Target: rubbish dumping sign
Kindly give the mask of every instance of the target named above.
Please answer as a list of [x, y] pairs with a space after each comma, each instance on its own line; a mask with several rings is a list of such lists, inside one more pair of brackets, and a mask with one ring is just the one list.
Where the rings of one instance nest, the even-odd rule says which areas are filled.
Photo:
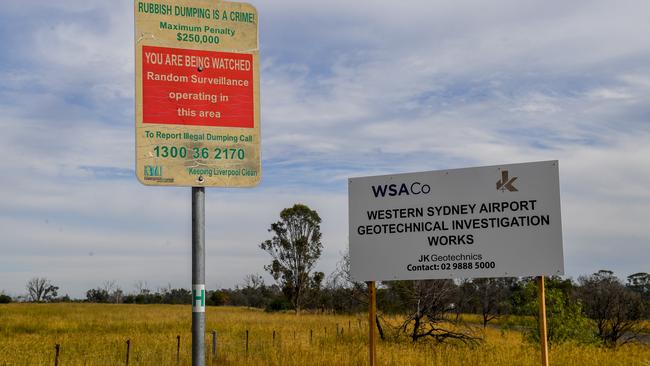
[[559, 185], [558, 161], [539, 162], [356, 178], [349, 179], [349, 230], [351, 271], [354, 278], [361, 281], [435, 279], [451, 278], [559, 275], [564, 273]]
[[256, 9], [248, 4], [223, 1], [195, 0], [174, 1], [135, 1], [136, 129], [136, 170], [138, 179], [145, 185], [186, 186], [248, 187], [258, 184], [261, 176], [258, 18]]

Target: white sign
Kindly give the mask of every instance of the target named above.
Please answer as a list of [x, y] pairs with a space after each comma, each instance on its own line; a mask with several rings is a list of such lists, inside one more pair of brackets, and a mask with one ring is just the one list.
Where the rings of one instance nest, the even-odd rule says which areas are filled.
[[359, 281], [528, 276], [547, 275], [560, 275], [564, 273], [559, 186], [558, 161], [540, 162], [356, 178], [349, 179], [349, 234], [352, 277]]

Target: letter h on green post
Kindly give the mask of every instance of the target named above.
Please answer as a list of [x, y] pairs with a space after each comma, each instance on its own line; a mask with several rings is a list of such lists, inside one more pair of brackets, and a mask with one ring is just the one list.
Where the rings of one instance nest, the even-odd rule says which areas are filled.
[[[199, 294], [201, 295], [197, 296], [197, 289], [193, 289], [192, 292], [192, 303], [193, 307], [195, 307], [200, 306], [201, 308], [205, 307], [205, 289], [201, 289]], [[198, 301], [200, 301], [200, 305], [196, 305]]]

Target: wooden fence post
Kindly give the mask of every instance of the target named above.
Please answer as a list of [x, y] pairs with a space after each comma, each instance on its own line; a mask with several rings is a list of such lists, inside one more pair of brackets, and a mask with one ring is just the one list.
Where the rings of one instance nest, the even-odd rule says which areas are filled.
[[177, 350], [176, 359], [176, 363], [179, 364], [180, 360], [180, 342], [181, 336], [179, 335], [177, 335]]
[[127, 339], [126, 344], [127, 347], [126, 352], [126, 363], [125, 361], [126, 366], [130, 365], [129, 364], [130, 346], [130, 339]]
[[59, 356], [60, 348], [60, 344], [55, 344], [55, 366], [58, 366], [59, 362]]
[[246, 353], [248, 356], [249, 348], [249, 330], [246, 330]]
[[212, 332], [212, 354], [214, 359], [218, 358], [217, 357], [217, 332], [218, 331], [214, 330]]

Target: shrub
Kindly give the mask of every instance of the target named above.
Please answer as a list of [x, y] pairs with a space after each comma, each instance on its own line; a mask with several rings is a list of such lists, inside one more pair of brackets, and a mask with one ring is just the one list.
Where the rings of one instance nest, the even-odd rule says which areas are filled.
[[[586, 343], [595, 343], [596, 339], [592, 330], [591, 321], [583, 314], [582, 305], [579, 301], [571, 300], [568, 295], [560, 289], [556, 288], [552, 288], [546, 291], [547, 334], [549, 344], [558, 344], [567, 342]], [[534, 314], [539, 323], [539, 299], [537, 298], [528, 304], [528, 309], [529, 313]], [[536, 326], [526, 334], [529, 341], [539, 342], [540, 338], [539, 326]]]
[[228, 296], [226, 292], [222, 290], [217, 290], [212, 292], [208, 299], [209, 300], [209, 304], [215, 306], [222, 306], [227, 304], [228, 302]]
[[293, 309], [292, 304], [286, 298], [282, 297], [276, 297], [266, 306], [265, 311], [269, 312], [273, 312], [291, 310]]

